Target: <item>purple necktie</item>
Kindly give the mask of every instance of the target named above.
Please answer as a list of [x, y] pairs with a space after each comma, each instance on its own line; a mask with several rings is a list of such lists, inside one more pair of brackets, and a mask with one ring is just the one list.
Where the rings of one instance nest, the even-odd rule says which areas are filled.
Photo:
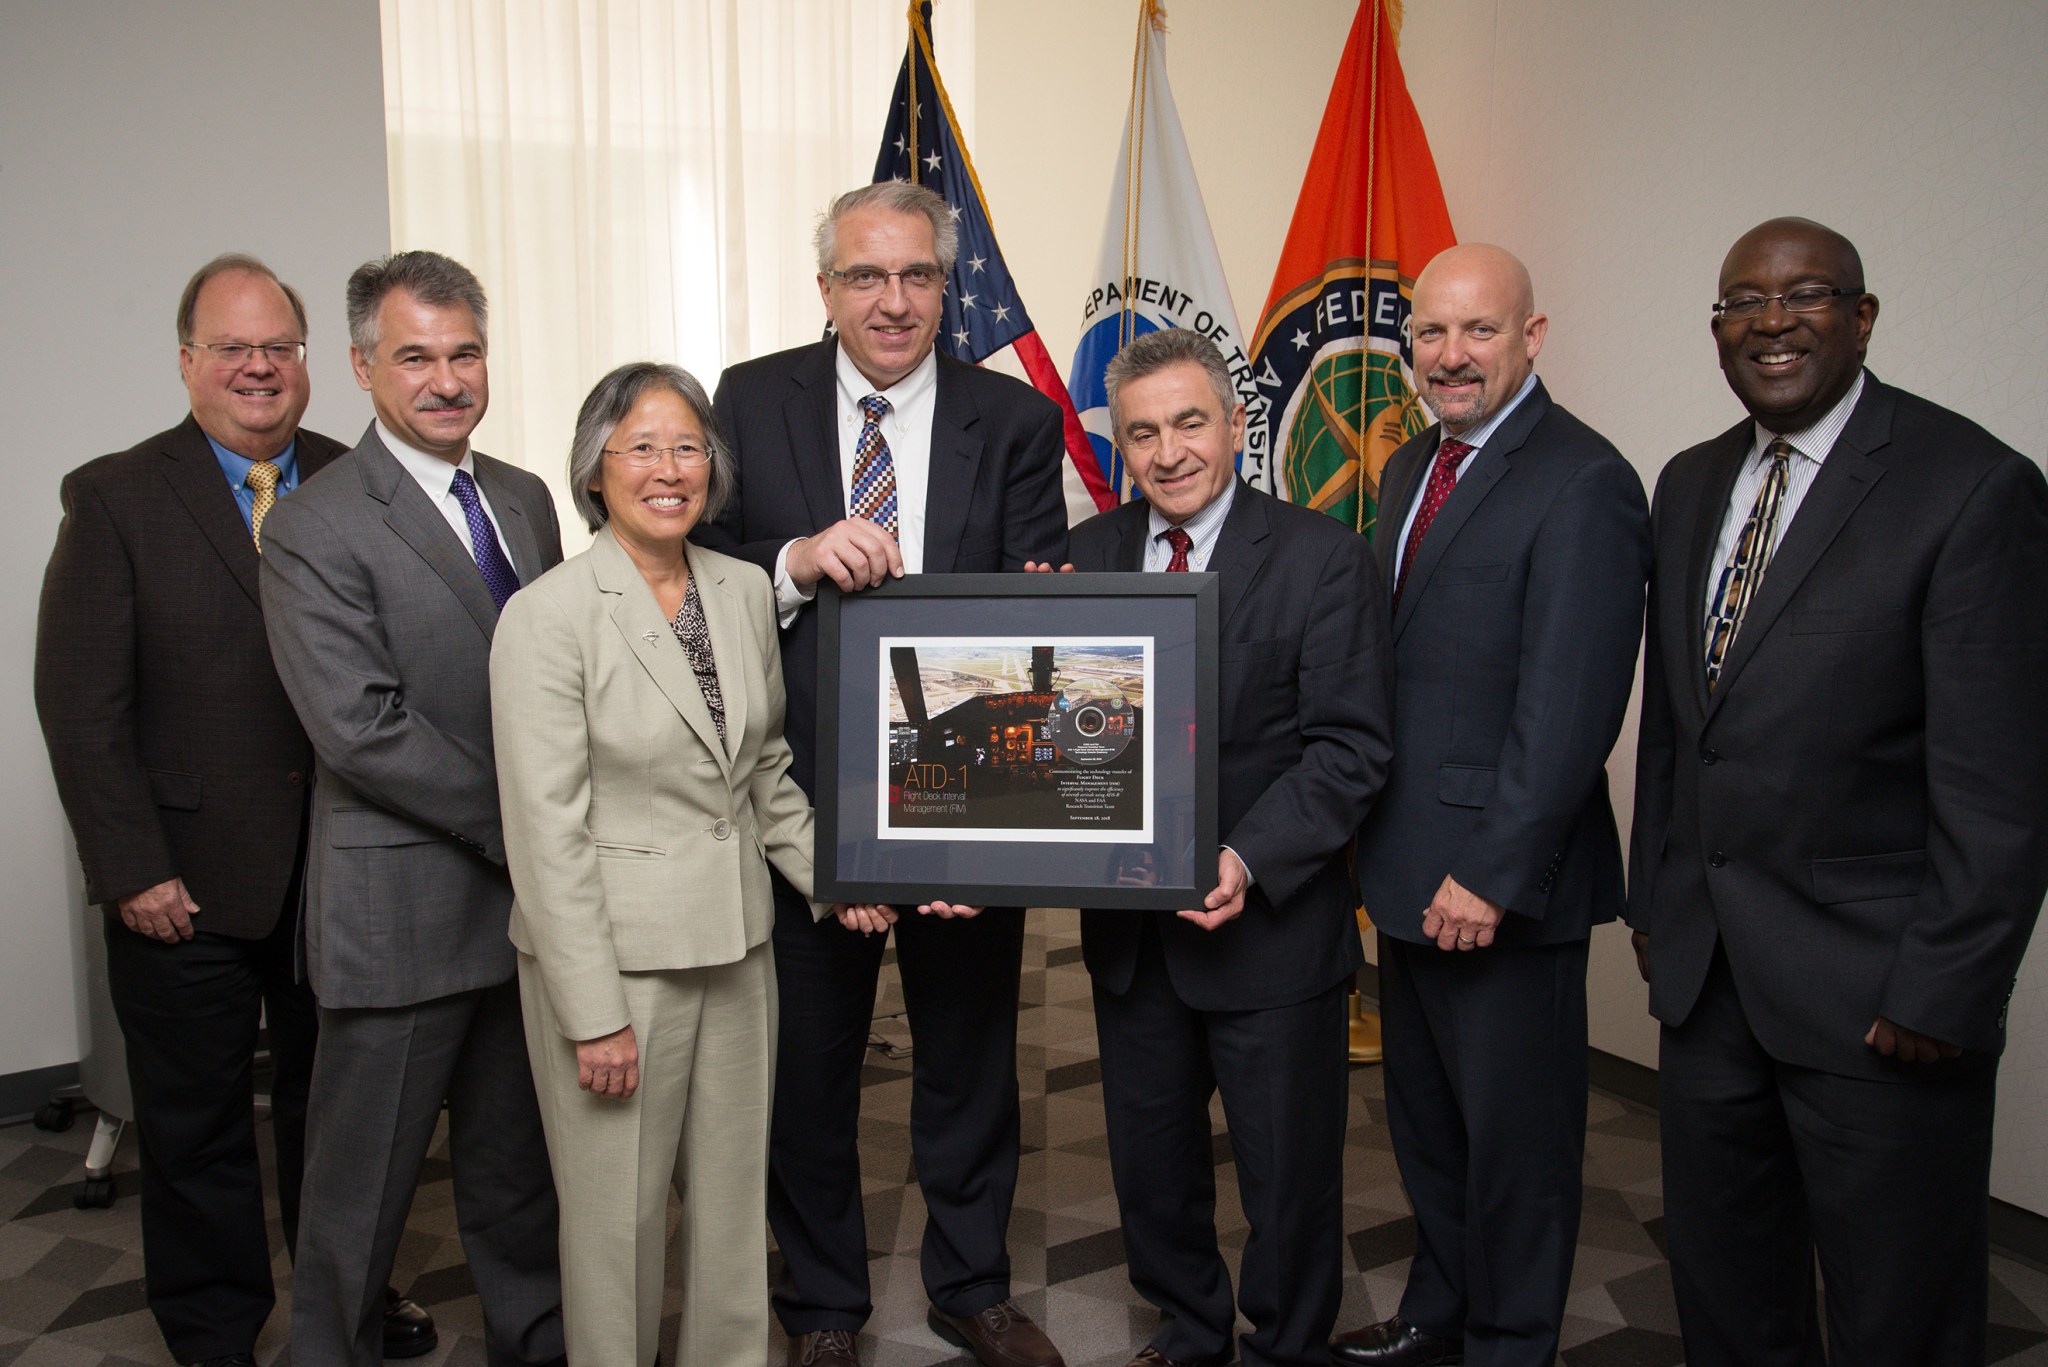
[[452, 489], [463, 509], [471, 537], [475, 559], [485, 584], [500, 612], [520, 584], [517, 574], [505, 555], [490, 519], [484, 508], [472, 476], [466, 471], [458, 469], [454, 475]]

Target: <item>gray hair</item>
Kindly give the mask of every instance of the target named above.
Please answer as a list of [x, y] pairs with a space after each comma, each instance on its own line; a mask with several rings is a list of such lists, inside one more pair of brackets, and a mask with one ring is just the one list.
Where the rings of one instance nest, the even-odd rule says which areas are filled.
[[704, 518], [715, 518], [728, 499], [737, 479], [736, 463], [716, 421], [711, 404], [699, 381], [678, 366], [645, 361], [622, 364], [600, 379], [581, 405], [571, 444], [567, 476], [572, 503], [593, 533], [607, 523], [610, 518], [601, 495], [589, 488], [600, 472], [604, 446], [641, 397], [653, 390], [668, 390], [683, 400], [704, 429], [709, 457]]
[[228, 273], [247, 273], [267, 279], [281, 290], [293, 311], [302, 341], [307, 339], [308, 330], [306, 310], [301, 296], [290, 286], [286, 284], [261, 260], [249, 254], [229, 252], [218, 256], [199, 268], [187, 283], [180, 297], [176, 315], [177, 339], [182, 347], [193, 343], [193, 326], [198, 297], [204, 286], [217, 276]]
[[469, 307], [480, 340], [486, 340], [487, 304], [484, 288], [473, 272], [453, 259], [432, 251], [418, 250], [397, 253], [365, 263], [350, 276], [346, 289], [347, 324], [352, 345], [365, 357], [372, 356], [379, 341], [378, 313], [382, 300], [395, 291], [404, 290], [420, 303], [437, 308], [461, 304]]
[[1125, 385], [1180, 363], [1195, 363], [1208, 374], [1224, 415], [1231, 414], [1238, 402], [1234, 385], [1219, 347], [1203, 333], [1177, 328], [1146, 333], [1125, 346], [1110, 362], [1104, 374], [1113, 432], [1121, 433], [1120, 393]]
[[818, 222], [814, 237], [819, 272], [832, 270], [836, 254], [838, 222], [847, 214], [865, 208], [878, 208], [899, 213], [923, 215], [931, 224], [937, 260], [942, 273], [950, 274], [958, 256], [959, 230], [950, 208], [940, 195], [926, 187], [901, 180], [889, 180], [863, 186], [839, 195]]

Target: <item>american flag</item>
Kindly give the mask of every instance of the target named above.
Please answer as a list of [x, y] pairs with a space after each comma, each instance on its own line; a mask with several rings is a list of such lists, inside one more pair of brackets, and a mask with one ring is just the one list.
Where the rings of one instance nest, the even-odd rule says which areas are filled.
[[959, 228], [960, 253], [945, 290], [938, 345], [955, 358], [977, 365], [1005, 347], [1012, 347], [1032, 385], [1062, 408], [1070, 470], [1099, 511], [1116, 503], [1063, 382], [1024, 307], [998, 245], [988, 209], [933, 59], [928, 0], [910, 12], [906, 58], [895, 85], [873, 180], [909, 180], [932, 188], [948, 202]]

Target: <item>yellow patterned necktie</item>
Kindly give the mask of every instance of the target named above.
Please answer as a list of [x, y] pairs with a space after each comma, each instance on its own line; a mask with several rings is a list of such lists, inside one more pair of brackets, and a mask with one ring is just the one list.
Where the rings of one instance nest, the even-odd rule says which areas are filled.
[[246, 484], [253, 492], [251, 515], [251, 529], [259, 554], [261, 549], [261, 531], [264, 520], [277, 501], [276, 489], [281, 478], [281, 472], [276, 464], [266, 460], [253, 463], [246, 477]]

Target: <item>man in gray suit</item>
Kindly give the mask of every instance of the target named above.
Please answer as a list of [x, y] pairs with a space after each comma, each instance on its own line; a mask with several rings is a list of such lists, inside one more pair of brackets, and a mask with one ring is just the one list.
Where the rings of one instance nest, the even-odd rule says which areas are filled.
[[488, 698], [488, 658], [499, 611], [512, 592], [562, 559], [551, 497], [537, 477], [470, 450], [468, 438], [487, 407], [484, 292], [471, 271], [433, 252], [407, 252], [362, 266], [347, 283], [352, 365], [377, 414], [361, 441], [274, 511], [265, 525], [261, 586], [273, 658], [317, 755], [306, 882], [306, 952], [323, 1034], [312, 1081], [302, 1229], [294, 1286], [293, 1351], [298, 1367], [371, 1367], [379, 1355], [383, 1290], [444, 1099], [447, 1105], [458, 1224], [481, 1304], [493, 1363], [548, 1363], [562, 1359], [556, 1204], [526, 1052], [507, 921], [512, 895], [501, 831]]

